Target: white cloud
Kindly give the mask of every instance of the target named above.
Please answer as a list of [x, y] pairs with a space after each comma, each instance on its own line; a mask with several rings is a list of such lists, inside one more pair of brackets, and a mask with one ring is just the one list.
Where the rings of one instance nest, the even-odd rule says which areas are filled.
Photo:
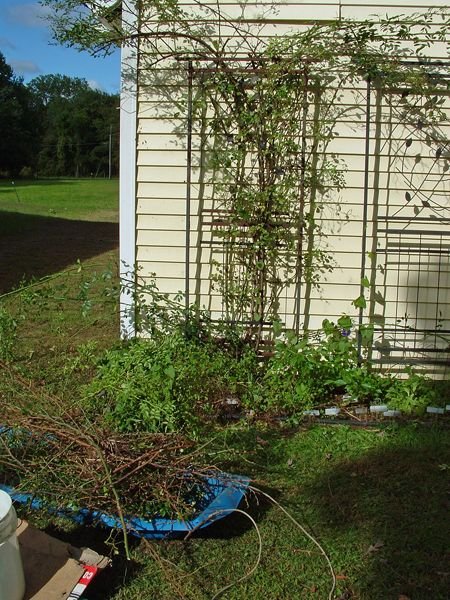
[[41, 72], [40, 67], [35, 63], [31, 61], [25, 60], [15, 60], [13, 59], [9, 61], [10, 66], [13, 68], [14, 72], [20, 75], [33, 75]]
[[87, 80], [87, 82], [89, 86], [92, 90], [100, 91], [104, 91], [104, 89], [103, 87], [98, 81], [94, 80]]
[[7, 12], [10, 19], [25, 26], [32, 27], [46, 27], [46, 19], [51, 13], [50, 9], [37, 3], [28, 3], [8, 7]]

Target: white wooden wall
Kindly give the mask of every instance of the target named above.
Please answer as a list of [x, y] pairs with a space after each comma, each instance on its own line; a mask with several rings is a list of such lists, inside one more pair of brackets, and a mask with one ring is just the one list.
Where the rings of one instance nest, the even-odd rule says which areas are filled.
[[[137, 147], [135, 179], [135, 202], [127, 202], [124, 206], [136, 205], [135, 236], [136, 263], [142, 277], [155, 273], [160, 291], [171, 293], [185, 290], [186, 159], [187, 73], [160, 65], [149, 73], [146, 69], [146, 48], [142, 45], [139, 60], [136, 130]], [[337, 152], [347, 165], [346, 187], [325, 211], [326, 247], [332, 254], [338, 266], [332, 273], [326, 275], [319, 290], [312, 290], [306, 320], [309, 329], [319, 328], [323, 318], [337, 319], [342, 313], [357, 314], [351, 302], [359, 295], [364, 173], [365, 121], [346, 117], [338, 123], [339, 138], [333, 142], [329, 152]], [[344, 18], [365, 19], [373, 15], [409, 15], [426, 10], [432, 6], [446, 6], [445, 0], [430, 2], [423, 0], [387, 0], [375, 7], [370, 0], [361, 0], [357, 3], [311, 0], [292, 2], [277, 2], [275, 9], [270, 2], [219, 2], [224, 18], [220, 26], [221, 36], [234, 33], [226, 19], [244, 19], [238, 27], [259, 27], [265, 36], [280, 35], [306, 27], [314, 21]], [[396, 172], [390, 157], [397, 154], [406, 134], [402, 124], [393, 129], [378, 126], [375, 107], [376, 97], [373, 93], [370, 154], [370, 221], [382, 213], [389, 199], [390, 211], [405, 211], [405, 193], [408, 187], [401, 173]], [[221, 302], [212, 290], [209, 278], [211, 253], [208, 249], [198, 250], [199, 198], [209, 196], [199, 180], [198, 152], [194, 152], [191, 221], [190, 281], [191, 298], [219, 313]], [[201, 3], [208, 8], [200, 10], [195, 2], [181, 3], [187, 9], [192, 9], [195, 23], [203, 20], [218, 28], [215, 0]], [[405, 311], [408, 312], [408, 274], [399, 282], [381, 278], [385, 255], [378, 266], [376, 284], [385, 285], [395, 295], [404, 288]], [[376, 251], [379, 245], [372, 226], [368, 230], [367, 251]], [[388, 314], [386, 307], [373, 306], [372, 310], [388, 319], [396, 316]], [[287, 323], [292, 309], [292, 298], [287, 298], [284, 309]], [[441, 171], [439, 186], [448, 188], [447, 173]], [[431, 50], [431, 56], [441, 57], [443, 48], [437, 47]], [[194, 151], [199, 149], [198, 129], [193, 136]], [[425, 183], [430, 188], [439, 176], [437, 172]], [[142, 28], [151, 31], [153, 23], [144, 19]], [[428, 292], [421, 292], [421, 302], [430, 302]], [[428, 166], [425, 157], [420, 167], [427, 173]], [[433, 287], [433, 276], [429, 275], [426, 285]], [[361, 103], [365, 103], [365, 92], [362, 88], [360, 97]], [[450, 311], [443, 316], [444, 321], [450, 317]], [[421, 177], [417, 168], [415, 176]], [[434, 165], [435, 170], [444, 168]]]

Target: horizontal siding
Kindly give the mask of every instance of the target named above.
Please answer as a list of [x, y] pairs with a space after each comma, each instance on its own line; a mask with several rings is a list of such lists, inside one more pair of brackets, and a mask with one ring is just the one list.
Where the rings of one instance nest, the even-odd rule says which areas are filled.
[[[174, 294], [185, 288], [185, 262], [187, 134], [186, 108], [187, 76], [170, 68], [161, 68], [150, 73], [141, 89], [138, 106], [137, 173], [137, 261], [143, 275], [155, 272], [161, 291]], [[309, 328], [319, 328], [324, 317], [336, 320], [343, 313], [356, 314], [352, 302], [360, 293], [362, 232], [363, 228], [365, 121], [365, 82], [354, 86], [348, 85], [338, 92], [341, 111], [336, 130], [339, 135], [328, 145], [327, 152], [339, 155], [347, 187], [340, 192], [332, 192], [324, 201], [322, 225], [325, 236], [317, 244], [331, 252], [338, 268], [330, 273], [324, 273], [321, 287], [309, 289]], [[414, 209], [423, 215], [421, 197], [413, 192], [416, 185], [432, 201], [438, 197], [440, 202], [450, 201], [450, 186], [441, 184], [448, 176], [446, 161], [435, 161], [435, 148], [419, 140], [413, 123], [404, 124], [400, 109], [394, 109], [393, 129], [379, 122], [374, 93], [372, 97], [371, 136], [369, 163], [369, 217], [372, 221], [378, 215], [399, 215], [414, 218]], [[376, 224], [370, 222], [367, 234], [367, 251], [377, 251], [372, 274], [376, 281], [376, 290], [383, 288], [386, 293], [386, 306], [376, 305], [374, 310], [389, 321], [397, 317], [391, 300], [398, 297], [406, 312], [419, 301], [418, 315], [423, 323], [432, 323], [433, 293], [440, 262], [432, 258], [427, 261], [428, 275], [419, 282], [420, 259], [413, 255], [401, 267], [413, 269], [411, 274], [393, 271], [403, 259], [389, 249], [390, 234], [378, 232], [378, 247], [375, 242]], [[198, 228], [211, 222], [211, 215], [203, 210], [211, 208], [214, 189], [210, 182], [200, 185], [200, 146], [206, 139], [199, 135], [198, 123], [194, 121], [191, 215], [190, 260], [189, 264], [191, 299], [211, 309], [215, 317], [222, 315], [222, 302], [216, 287], [211, 284], [212, 260], [221, 260], [220, 248], [209, 245], [213, 237], [211, 231], [198, 232]], [[269, 37], [306, 29], [308, 21], [319, 18], [324, 20], [342, 17], [364, 19], [376, 12], [381, 15], [410, 14], [424, 11], [430, 6], [447, 6], [443, 1], [430, 4], [415, 0], [405, 3], [386, 1], [375, 7], [367, 0], [356, 3], [310, 0], [306, 2], [278, 2], [275, 11], [266, 12], [262, 34]], [[232, 18], [258, 19], [273, 2], [246, 2], [245, 7], [237, 2], [220, 2], [222, 13]], [[208, 8], [200, 15], [194, 2], [182, 2], [183, 9], [192, 10], [192, 24], [214, 20], [218, 3], [211, 0]], [[280, 308], [289, 326], [294, 305], [294, 290], [291, 286], [283, 294]], [[232, 27], [224, 23], [220, 32], [240, 41]], [[428, 52], [433, 57], [441, 57], [442, 47], [437, 45]], [[446, 289], [450, 287], [449, 276], [439, 281]], [[424, 281], [429, 289], [413, 294]], [[435, 226], [430, 222], [419, 225], [426, 231]], [[412, 136], [414, 142], [406, 148], [405, 139]], [[389, 228], [393, 225], [387, 221], [377, 226]], [[406, 192], [413, 195], [409, 204], [406, 200]], [[412, 178], [404, 173], [412, 169], [414, 173]], [[373, 267], [367, 259], [367, 272]], [[307, 286], [303, 284], [302, 293], [306, 294]]]
[[[154, 214], [146, 215], [138, 214], [137, 217], [138, 224], [137, 225], [139, 230], [156, 231], [162, 230], [167, 231], [176, 231], [185, 232], [186, 220], [185, 215], [160, 215]], [[335, 230], [334, 236], [338, 244], [343, 238], [354, 237], [360, 237], [362, 228], [362, 221], [357, 221], [352, 218], [347, 221], [335, 220], [336, 221], [327, 220], [325, 224], [326, 230], [333, 229]], [[199, 223], [199, 216], [190, 215], [190, 225], [193, 230], [197, 230]]]
[[[207, 3], [203, 1], [201, 7], [196, 3], [179, 3], [181, 7], [194, 22], [206, 21], [215, 23], [221, 15], [224, 21], [249, 21], [295, 23], [316, 20], [328, 20], [342, 17], [356, 19], [365, 19], [371, 15], [386, 15], [391, 16], [400, 14], [405, 15], [423, 12], [431, 7], [446, 7], [447, 3], [443, 0], [433, 0], [433, 2], [427, 2], [423, 0], [413, 0], [406, 2], [397, 0], [391, 1], [387, 0], [374, 6], [369, 0], [361, 2], [331, 2], [316, 0], [310, 0], [303, 2], [248, 2], [244, 3], [234, 2], [224, 2], [220, 0], [220, 12], [217, 2]], [[152, 12], [150, 11], [147, 17], [151, 22]]]
[[[227, 11], [229, 7], [239, 7], [242, 11], [247, 9], [254, 10], [268, 10], [273, 11], [281, 8], [300, 7], [306, 5], [326, 5], [339, 6], [340, 2], [337, 0], [297, 0], [294, 2], [290, 0], [278, 0], [276, 4], [271, 0], [262, 0], [241, 2], [229, 0], [220, 0], [220, 7]], [[210, 9], [216, 13], [218, 8], [218, 4], [216, 0], [202, 0], [202, 6], [206, 7], [206, 10]], [[198, 10], [198, 3], [181, 0], [177, 4], [184, 9]]]
[[[137, 213], [141, 215], [186, 215], [186, 202], [185, 198], [169, 198], [159, 197], [150, 198], [140, 197], [137, 206]], [[354, 220], [362, 220], [363, 212], [363, 207], [361, 202], [352, 204], [347, 201], [340, 206], [340, 212], [337, 212], [335, 202], [329, 205], [324, 207], [324, 211], [332, 213], [327, 217], [327, 221], [339, 223], [345, 222], [347, 218]], [[195, 199], [191, 201], [191, 215], [197, 215], [201, 209], [201, 205], [199, 200]], [[209, 221], [212, 219], [205, 214], [204, 219]], [[360, 196], [360, 190], [358, 189], [358, 196]]]
[[394, 14], [401, 14], [404, 8], [409, 7], [422, 11], [429, 9], [431, 7], [439, 8], [440, 7], [446, 8], [448, 4], [446, 0], [432, 0], [428, 2], [424, 0], [411, 0], [400, 2], [400, 0], [392, 0], [383, 2], [377, 5], [374, 4], [373, 0], [358, 0], [358, 2], [349, 2], [345, 0], [341, 0], [340, 5], [349, 9], [360, 6], [368, 6], [372, 8], [372, 10], [378, 14], [395, 11]]
[[363, 4], [354, 4], [348, 5], [342, 4], [341, 13], [341, 17], [344, 18], [358, 20], [365, 20], [378, 15], [392, 17], [390, 16], [400, 15], [408, 17], [419, 13], [423, 13], [431, 7], [445, 7], [449, 5], [441, 0], [439, 1], [434, 1], [431, 5], [423, 2], [419, 5], [400, 4], [398, 3], [391, 5], [379, 5], [375, 6], [368, 4], [364, 6]]
[[[448, 167], [448, 152], [444, 153], [442, 157], [435, 165], [435, 153], [440, 144], [430, 146], [413, 138], [411, 147], [406, 150], [404, 141], [410, 134], [406, 132], [404, 138], [398, 140], [381, 137], [378, 144], [372, 139], [369, 151], [370, 163], [369, 167], [373, 172], [375, 159], [379, 159], [380, 164], [376, 165], [378, 171], [385, 172], [392, 171], [391, 166], [392, 159], [400, 158], [404, 167], [410, 168], [414, 167], [414, 174], [425, 174], [429, 172], [431, 166], [436, 167], [430, 175], [434, 177], [440, 172], [444, 174]], [[152, 135], [144, 138], [140, 136], [138, 143], [138, 165], [144, 167], [158, 166], [173, 167], [186, 167], [187, 154], [185, 137], [179, 138], [162, 135]], [[341, 137], [333, 141], [328, 147], [328, 154], [333, 153], [342, 160], [342, 164], [337, 166], [338, 170], [344, 172], [349, 171], [360, 172], [364, 170], [364, 157], [361, 153], [364, 149], [365, 139]], [[198, 169], [200, 162], [207, 159], [208, 152], [203, 160], [199, 153], [194, 150], [200, 146], [200, 139], [194, 136], [193, 145], [194, 154], [192, 158], [194, 169]], [[444, 139], [442, 146], [446, 145]]]
[[250, 21], [289, 22], [310, 21], [317, 18], [318, 9], [320, 12], [320, 19], [327, 20], [339, 18], [339, 2], [309, 1], [307, 2], [248, 2], [244, 3], [234, 2], [220, 2], [220, 12], [217, 3], [203, 3], [201, 8], [198, 3], [179, 3], [180, 7], [195, 21], [203, 21], [216, 22], [219, 16], [228, 21]]
[[[153, 272], [161, 269], [161, 263], [180, 263], [180, 272], [185, 270], [185, 250], [184, 245], [174, 246], [159, 246], [155, 244], [155, 240], [150, 235], [147, 239], [151, 242], [149, 245], [140, 245], [138, 249], [138, 261], [146, 264], [146, 268]], [[357, 281], [359, 285], [359, 266], [355, 266], [355, 259], [356, 247], [353, 252], [338, 249], [333, 253], [333, 257], [340, 266], [338, 270], [327, 275], [327, 279], [338, 282], [347, 281]], [[201, 254], [201, 265], [210, 265], [211, 253], [207, 248], [203, 248]], [[196, 247], [191, 252], [191, 261], [193, 260], [196, 254]], [[191, 268], [195, 267], [196, 262], [191, 263]], [[151, 263], [156, 268], [150, 268]]]

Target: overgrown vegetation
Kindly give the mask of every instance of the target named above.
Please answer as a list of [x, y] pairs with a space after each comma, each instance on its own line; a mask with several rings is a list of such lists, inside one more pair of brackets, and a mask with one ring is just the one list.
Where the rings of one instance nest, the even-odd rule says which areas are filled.
[[238, 398], [243, 401], [254, 392], [253, 385], [257, 370], [257, 362], [254, 353], [247, 351], [241, 356], [233, 355], [225, 349], [219, 348], [214, 342], [197, 339], [186, 339], [180, 331], [151, 340], [133, 342], [124, 347], [107, 352], [99, 365], [95, 378], [84, 390], [85, 406], [90, 410], [105, 414], [106, 419], [117, 429], [123, 431], [143, 430], [153, 432], [171, 432], [187, 430], [192, 434], [200, 427], [201, 420], [209, 415], [213, 416], [217, 408], [229, 401]]
[[[239, 329], [215, 324], [194, 308], [187, 320], [184, 304], [167, 299], [152, 284], [138, 288], [139, 328], [152, 333], [154, 339], [118, 343], [117, 297], [119, 289], [111, 252], [48, 277], [45, 281], [23, 282], [18, 290], [1, 297], [1, 347], [0, 404], [3, 424], [25, 428], [33, 434], [16, 433], [12, 447], [10, 435], [0, 434], [1, 479], [42, 495], [50, 504], [68, 507], [88, 506], [112, 511], [191, 515], [193, 498], [198, 501], [197, 477], [216, 468], [249, 475], [302, 522], [307, 521], [329, 553], [338, 578], [336, 594], [350, 593], [365, 600], [384, 599], [392, 592], [445, 598], [446, 581], [439, 568], [445, 542], [442, 525], [448, 450], [446, 431], [416, 423], [385, 429], [382, 423], [368, 430], [310, 428], [309, 419], [301, 414], [304, 407], [339, 403], [344, 391], [367, 402], [388, 397], [385, 392], [373, 392], [386, 384], [399, 399], [413, 398], [412, 407], [431, 401], [427, 391], [435, 387], [416, 374], [403, 382], [383, 377], [358, 366], [354, 328], [348, 316], [334, 324], [326, 322], [318, 335], [284, 338], [276, 328], [277, 353], [265, 362], [257, 360], [253, 350], [246, 352]], [[119, 561], [89, 593], [94, 600], [146, 598], [150, 593], [160, 598], [210, 598], [217, 590], [243, 575], [256, 558], [255, 534], [239, 515], [203, 537], [155, 545], [129, 543], [128, 553], [138, 566], [125, 579]], [[254, 504], [251, 495], [249, 513], [255, 517], [263, 540], [262, 561], [254, 577], [228, 590], [229, 597], [292, 597], [292, 591], [325, 596], [331, 586], [324, 559], [293, 525], [263, 501]], [[73, 533], [56, 532], [75, 543], [100, 549], [106, 535], [77, 528]], [[194, 475], [182, 498], [178, 497], [180, 476], [187, 469]], [[419, 506], [428, 526], [420, 528], [410, 505]], [[171, 418], [173, 426], [185, 433], [164, 433]], [[145, 465], [140, 473], [132, 473], [136, 459]], [[150, 406], [149, 420], [143, 420], [144, 405]], [[117, 539], [113, 548], [122, 555], [123, 547]], [[434, 494], [424, 497], [423, 482]], [[32, 513], [21, 513], [29, 519], [37, 519]]]
[[[412, 28], [387, 20], [377, 24], [340, 23], [314, 27], [300, 35], [268, 44], [262, 52], [249, 56], [251, 79], [220, 68], [207, 98], [219, 107], [211, 121], [218, 145], [209, 156], [223, 178], [216, 185], [227, 218], [224, 233], [232, 259], [215, 275], [228, 307], [225, 321], [218, 324], [196, 306], [190, 307], [161, 293], [148, 277], [140, 287], [138, 273], [132, 273], [132, 323], [151, 339], [115, 344], [93, 344], [90, 338], [74, 341], [87, 318], [94, 333], [105, 306], [117, 307], [119, 289], [111, 272], [87, 274], [80, 263], [69, 287], [33, 284], [6, 296], [0, 315], [2, 366], [0, 408], [7, 430], [2, 432], [1, 477], [42, 495], [49, 501], [117, 512], [123, 523], [124, 511], [179, 515], [189, 514], [193, 490], [214, 465], [232, 471], [249, 471], [261, 485], [278, 489], [290, 507], [323, 533], [339, 576], [337, 591], [342, 597], [384, 598], [391, 593], [444, 598], [446, 573], [435, 567], [445, 551], [438, 509], [445, 493], [442, 476], [447, 470], [448, 443], [437, 427], [422, 431], [420, 423], [385, 430], [376, 419], [377, 430], [363, 431], [311, 427], [305, 410], [335, 406], [345, 408], [353, 424], [352, 408], [385, 403], [417, 417], [429, 402], [443, 404], [445, 397], [434, 383], [412, 371], [406, 380], [374, 372], [361, 354], [373, 330], [356, 328], [352, 318], [344, 314], [335, 323], [325, 320], [318, 332], [287, 331], [280, 319], [279, 289], [305, 281], [311, 286], [331, 264], [316, 244], [318, 200], [342, 185], [336, 166], [318, 157], [333, 138], [333, 118], [325, 131], [308, 119], [308, 108], [315, 107], [319, 123], [334, 104], [320, 84], [322, 78], [339, 66], [341, 75], [328, 81], [332, 89], [360, 77], [375, 81], [380, 91], [392, 85], [413, 87], [427, 95], [437, 86], [425, 62], [413, 72], [402, 63], [403, 50], [395, 40], [414, 42], [418, 56], [423, 48]], [[256, 514], [267, 530], [272, 551], [263, 563], [266, 572], [230, 591], [231, 597], [292, 597], [292, 589], [332, 596], [314, 550], [294, 542], [294, 527], [280, 526], [267, 506], [258, 506]], [[201, 564], [190, 564], [186, 546], [164, 546], [164, 557], [146, 561], [142, 548], [135, 553], [151, 583], [136, 580], [116, 597], [142, 597], [142, 589], [159, 597], [207, 597], [224, 589], [223, 555], [232, 545], [218, 541], [196, 545], [194, 555]], [[165, 41], [185, 32], [183, 17], [176, 2], [157, 6], [168, 32], [154, 34]], [[19, 336], [30, 325], [32, 313], [42, 331], [44, 318], [51, 314], [53, 340], [26, 346]], [[69, 297], [74, 301], [73, 332], [62, 335], [65, 320], [53, 318], [54, 308], [62, 309]], [[178, 58], [211, 49], [201, 36], [202, 31], [190, 32], [189, 45], [178, 52]], [[243, 529], [234, 547], [242, 554], [238, 565], [248, 572], [249, 534]], [[446, 24], [435, 32], [426, 18], [420, 23], [424, 46], [442, 38]], [[417, 532], [417, 517], [410, 508], [418, 505], [432, 525], [433, 536]], [[217, 577], [217, 569], [210, 569], [211, 549], [223, 559], [217, 588], [211, 592], [204, 580]], [[290, 139], [283, 116], [292, 105], [299, 124]], [[276, 341], [266, 361], [258, 353], [264, 334]], [[79, 26], [67, 34], [86, 44], [93, 43]], [[431, 502], [417, 486], [417, 481], [434, 487]], [[289, 543], [289, 551], [281, 552], [277, 528]], [[285, 580], [279, 579], [282, 559], [291, 567]], [[213, 61], [223, 58], [220, 47], [212, 45]], [[244, 230], [248, 252], [237, 249]], [[186, 471], [197, 479], [186, 490]], [[237, 420], [236, 426], [218, 427], [218, 423]], [[423, 553], [426, 546], [433, 550], [433, 562]], [[386, 556], [378, 562], [378, 552], [386, 545]], [[186, 586], [177, 585], [182, 567]], [[237, 318], [243, 328], [229, 325]]]
[[[302, 419], [305, 410], [330, 406], [352, 407], [386, 403], [391, 408], [418, 415], [429, 405], [445, 406], [444, 382], [433, 382], [424, 375], [411, 370], [406, 378], [373, 371], [369, 363], [360, 361], [355, 327], [348, 316], [341, 317], [336, 324], [325, 320], [321, 331], [306, 335], [278, 335], [272, 355], [263, 360], [244, 343], [235, 328], [212, 322], [206, 313], [198, 313], [194, 306], [187, 321], [185, 306], [160, 294], [153, 283], [142, 288], [138, 295], [144, 303], [139, 311], [141, 332], [151, 332], [152, 338], [117, 343], [103, 351], [100, 345], [89, 340], [79, 345], [60, 369], [69, 390], [76, 395], [69, 402], [78, 404], [87, 418], [100, 419], [114, 432], [183, 433], [195, 439], [208, 421], [241, 418], [258, 418], [264, 416]], [[111, 280], [112, 272], [88, 273], [81, 266], [71, 274], [78, 287], [77, 292], [64, 281], [32, 286], [16, 293], [15, 310], [2, 308], [0, 324], [2, 328], [2, 357], [12, 365], [24, 363], [24, 351], [33, 357], [33, 364], [25, 359], [26, 369], [36, 369], [35, 349], [21, 350], [17, 340], [20, 329], [30, 325], [29, 314], [51, 311], [56, 304], [61, 309], [70, 303], [89, 328], [99, 323], [95, 314], [104, 312], [104, 306], [118, 307], [119, 287]], [[90, 381], [74, 391], [69, 382], [78, 376]], [[45, 380], [47, 385], [59, 379], [55, 373]], [[53, 324], [60, 336], [65, 324]]]
[[[124, 347], [106, 353], [91, 384], [85, 390], [85, 406], [103, 411], [109, 421], [122, 430], [170, 431], [185, 430], [194, 435], [203, 421], [229, 413], [235, 417], [266, 415], [303, 418], [304, 410], [329, 406], [355, 407], [386, 403], [390, 408], [417, 415], [422, 414], [428, 405], [445, 406], [444, 382], [434, 382], [425, 375], [410, 370], [406, 378], [371, 370], [370, 364], [359, 362], [356, 339], [346, 327], [351, 323], [350, 317], [342, 317], [336, 325], [325, 320], [322, 332], [298, 337], [293, 335], [275, 344], [273, 356], [260, 361], [251, 349], [238, 349], [224, 339], [214, 337], [214, 327], [208, 330], [208, 339], [197, 336], [186, 338], [181, 331], [166, 332], [163, 337], [129, 343]], [[200, 331], [205, 335], [204, 323]], [[180, 314], [185, 308], [180, 304]]]

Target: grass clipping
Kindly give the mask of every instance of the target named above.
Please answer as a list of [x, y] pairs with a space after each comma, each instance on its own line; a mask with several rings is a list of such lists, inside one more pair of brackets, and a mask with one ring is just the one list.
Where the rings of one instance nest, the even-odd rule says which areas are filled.
[[92, 420], [76, 405], [69, 407], [60, 399], [35, 386], [5, 364], [0, 363], [0, 369], [10, 379], [11, 395], [0, 397], [0, 413], [2, 417], [0, 436], [0, 481], [25, 492], [36, 494], [53, 508], [86, 508], [117, 515], [125, 531], [124, 515], [179, 518], [189, 518], [200, 506], [205, 487], [205, 478], [215, 470], [209, 465], [195, 464], [200, 458], [191, 441], [178, 434], [121, 433], [111, 430], [100, 418]]

